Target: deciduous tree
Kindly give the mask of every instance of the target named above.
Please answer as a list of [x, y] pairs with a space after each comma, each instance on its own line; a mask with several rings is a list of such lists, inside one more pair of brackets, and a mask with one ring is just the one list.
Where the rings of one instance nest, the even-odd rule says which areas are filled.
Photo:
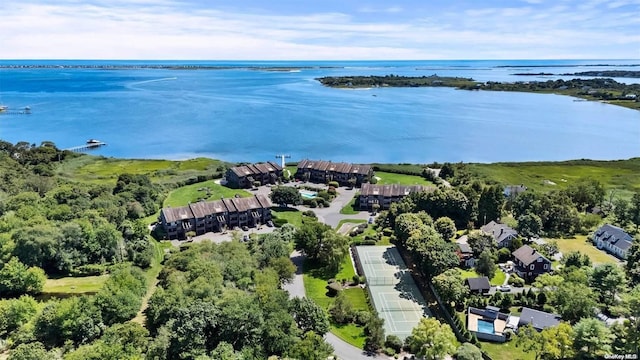
[[465, 298], [469, 295], [469, 288], [464, 285], [461, 272], [457, 269], [449, 269], [443, 273], [434, 277], [432, 280], [434, 287], [443, 301], [448, 304], [454, 303], [459, 304], [463, 303]]
[[277, 187], [273, 187], [270, 194], [270, 197], [273, 202], [282, 206], [286, 207], [290, 204], [294, 205], [297, 204], [302, 203], [302, 197], [300, 193], [296, 188], [288, 186], [279, 186]]
[[597, 319], [593, 318], [586, 318], [579, 321], [574, 327], [574, 337], [573, 346], [577, 354], [583, 358], [597, 358], [609, 353], [613, 340], [613, 336], [604, 323]]
[[601, 264], [603, 265], [596, 266], [592, 272], [590, 278], [590, 285], [598, 295], [601, 302], [608, 305], [613, 305], [617, 302], [616, 297], [626, 288], [626, 280], [625, 275], [620, 267], [614, 264]]
[[497, 269], [497, 265], [496, 265], [492, 255], [488, 250], [484, 250], [480, 255], [476, 264], [476, 270], [478, 273], [488, 277], [490, 279], [494, 277], [496, 273]]
[[447, 217], [442, 217], [435, 220], [434, 227], [441, 236], [445, 241], [449, 241], [455, 235], [457, 230], [454, 221]]
[[329, 320], [326, 312], [314, 302], [307, 298], [302, 298], [294, 297], [291, 302], [291, 312], [298, 326], [303, 333], [310, 331], [322, 336], [329, 331]]
[[433, 317], [422, 318], [416, 327], [412, 331], [410, 338], [408, 340], [408, 344], [411, 350], [416, 356], [428, 359], [440, 359], [449, 354], [453, 354], [456, 350], [455, 344], [456, 340], [455, 336], [449, 325], [441, 323]]

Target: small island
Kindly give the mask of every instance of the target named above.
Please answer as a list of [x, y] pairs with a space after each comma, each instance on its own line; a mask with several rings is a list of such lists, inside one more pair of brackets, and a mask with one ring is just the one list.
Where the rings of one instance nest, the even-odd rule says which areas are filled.
[[442, 77], [435, 75], [421, 77], [389, 75], [383, 76], [358, 76], [324, 77], [315, 79], [325, 86], [342, 89], [400, 87], [452, 87], [463, 90], [478, 90], [527, 92], [566, 95], [592, 101], [600, 101], [637, 110], [640, 110], [640, 84], [624, 84], [608, 78], [536, 81], [502, 82], [479, 82], [470, 78], [448, 77]]

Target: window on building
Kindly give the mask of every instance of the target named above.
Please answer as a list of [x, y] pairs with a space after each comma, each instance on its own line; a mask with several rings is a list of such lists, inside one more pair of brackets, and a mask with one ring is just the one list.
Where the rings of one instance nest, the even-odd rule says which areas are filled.
[[535, 269], [535, 265], [533, 264], [531, 264], [530, 267], [531, 270], [534, 270]]

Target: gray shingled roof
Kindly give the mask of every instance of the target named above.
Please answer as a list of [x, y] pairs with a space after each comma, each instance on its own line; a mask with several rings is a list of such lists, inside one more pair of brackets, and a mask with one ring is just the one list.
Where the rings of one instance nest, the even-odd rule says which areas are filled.
[[515, 230], [504, 224], [502, 224], [492, 221], [487, 224], [481, 227], [481, 231], [482, 231], [493, 236], [494, 239], [499, 243], [508, 237], [512, 235], [517, 237], [518, 232]]
[[304, 159], [298, 163], [298, 169], [311, 169], [319, 171], [331, 171], [339, 173], [352, 174], [368, 174], [371, 169], [371, 165], [361, 164], [339, 163], [333, 163], [330, 161], [319, 160], [319, 161]]
[[392, 197], [405, 196], [411, 193], [424, 191], [428, 189], [427, 187], [419, 185], [405, 185], [393, 184], [379, 185], [367, 183], [361, 184], [361, 195], [366, 196], [377, 196]]
[[516, 250], [512, 253], [513, 257], [521, 261], [525, 267], [535, 262], [540, 257], [544, 258], [545, 260], [550, 261], [537, 251], [531, 247], [527, 245], [523, 245], [523, 246]]
[[466, 279], [466, 282], [471, 290], [474, 291], [482, 290], [486, 290], [490, 289], [491, 286], [488, 278], [486, 277], [479, 277], [475, 278], [470, 278]]
[[622, 250], [627, 250], [632, 246], [633, 238], [621, 228], [608, 224], [603, 225], [603, 226], [596, 230], [595, 234], [600, 237], [606, 233], [607, 236], [603, 237], [602, 240], [610, 243], [614, 246], [619, 248]]
[[523, 307], [520, 317], [519, 326], [524, 326], [530, 324], [536, 329], [541, 330], [548, 327], [552, 327], [557, 325], [560, 323], [561, 317], [558, 315]]
[[460, 250], [463, 254], [468, 254], [473, 253], [473, 252], [470, 246], [466, 243], [458, 243], [458, 246]]

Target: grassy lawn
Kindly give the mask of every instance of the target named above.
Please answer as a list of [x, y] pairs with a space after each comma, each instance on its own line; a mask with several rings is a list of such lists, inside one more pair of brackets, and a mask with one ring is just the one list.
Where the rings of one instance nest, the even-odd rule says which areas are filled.
[[[496, 272], [495, 276], [490, 280], [490, 284], [495, 286], [503, 284], [506, 278], [506, 274], [501, 270], [499, 268]], [[458, 269], [462, 274], [463, 279], [479, 277], [483, 276], [477, 273], [476, 273], [474, 269], [465, 270], [463, 269]]]
[[[320, 306], [327, 310], [332, 305], [334, 298], [327, 296], [327, 290], [326, 288], [328, 279], [344, 279], [351, 280], [355, 272], [349, 256], [346, 256], [342, 263], [340, 271], [336, 274], [330, 273], [308, 262], [304, 263], [304, 283], [306, 296], [314, 301]], [[363, 328], [352, 324], [339, 324], [331, 323], [331, 332], [345, 341], [359, 348], [363, 348], [365, 339]], [[370, 311], [367, 303], [364, 289], [358, 287], [343, 290], [344, 294], [350, 301], [353, 307], [354, 311]]]
[[340, 221], [337, 226], [336, 229], [339, 229], [343, 224], [348, 223], [358, 224], [367, 222], [363, 219], [344, 219]]
[[391, 184], [414, 185], [428, 185], [435, 186], [433, 183], [420, 176], [392, 173], [377, 171], [374, 176], [381, 178], [378, 180], [378, 184]]
[[285, 219], [291, 224], [295, 225], [296, 227], [300, 227], [302, 224], [302, 213], [294, 208], [290, 208], [272, 207], [272, 218]]
[[99, 276], [75, 277], [67, 277], [56, 279], [47, 279], [42, 291], [44, 295], [60, 295], [64, 296], [64, 294], [93, 294], [99, 291], [110, 275], [101, 275]]
[[355, 202], [358, 197], [357, 193], [352, 200], [340, 210], [340, 214], [350, 215], [357, 214], [361, 211], [355, 209]]
[[504, 343], [500, 343], [482, 342], [481, 344], [483, 352], [484, 350], [490, 356], [492, 360], [534, 360], [535, 354], [532, 352], [524, 353], [521, 348], [515, 347], [515, 340]]
[[547, 239], [550, 240], [554, 240], [557, 242], [559, 250], [564, 254], [574, 251], [580, 251], [582, 254], [586, 254], [594, 264], [615, 263], [620, 262], [614, 257], [605, 252], [598, 249], [588, 240], [586, 235], [575, 235], [574, 238], [562, 239]]
[[[474, 177], [493, 180], [504, 185], [511, 184], [523, 184], [528, 187], [541, 191], [562, 188], [581, 178], [591, 178], [599, 180], [607, 189], [618, 189], [617, 196], [630, 197], [633, 191], [640, 191], [640, 157], [627, 160], [605, 161], [579, 160], [559, 162], [494, 163], [490, 164], [467, 164]], [[557, 185], [544, 185], [543, 180], [550, 180]]]
[[147, 174], [155, 181], [163, 182], [179, 179], [185, 179], [189, 177], [208, 174], [230, 164], [219, 160], [204, 158], [199, 158], [181, 161], [157, 160], [121, 159], [100, 157], [85, 155], [65, 161], [57, 168], [58, 175], [80, 181], [115, 184], [119, 175], [124, 173], [137, 174]]
[[198, 183], [181, 187], [170, 192], [163, 204], [164, 207], [170, 206], [174, 207], [186, 205], [190, 203], [194, 203], [202, 199], [209, 201], [210, 200], [218, 200], [222, 197], [227, 198], [232, 198], [236, 195], [243, 197], [251, 197], [253, 194], [247, 191], [239, 189], [232, 189], [215, 183], [213, 179], [202, 183]]

